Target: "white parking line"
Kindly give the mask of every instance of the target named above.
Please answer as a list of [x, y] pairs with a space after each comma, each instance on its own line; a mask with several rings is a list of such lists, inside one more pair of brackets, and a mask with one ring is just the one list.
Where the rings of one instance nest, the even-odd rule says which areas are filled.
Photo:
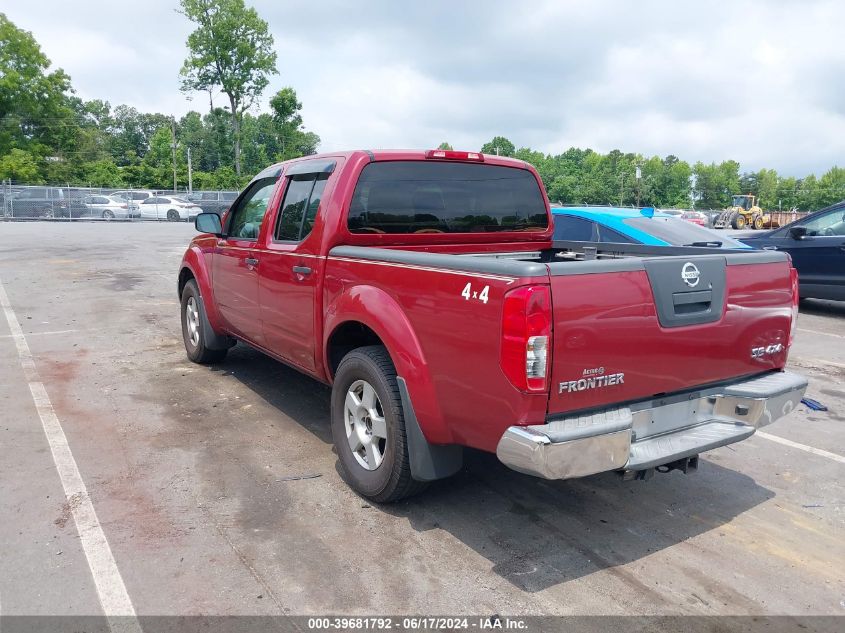
[[778, 436], [763, 432], [757, 431], [755, 436], [764, 438], [775, 442], [829, 459], [841, 463], [845, 464], [845, 457], [834, 453], [795, 442]]
[[807, 333], [834, 337], [839, 338], [845, 338], [845, 336], [838, 334], [808, 329], [800, 327], [796, 329], [800, 332], [805, 332]]
[[17, 348], [19, 359], [41, 422], [81, 541], [104, 613], [109, 617], [109, 626], [114, 631], [140, 632], [141, 628], [109, 545], [101, 526], [62, 427], [39, 375], [26, 339], [1, 280], [0, 282], [0, 302]]

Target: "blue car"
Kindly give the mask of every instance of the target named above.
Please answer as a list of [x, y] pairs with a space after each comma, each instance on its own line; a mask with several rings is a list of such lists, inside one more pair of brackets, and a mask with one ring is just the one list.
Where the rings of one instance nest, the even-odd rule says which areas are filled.
[[803, 298], [845, 300], [845, 200], [775, 230], [742, 238], [743, 241], [756, 248], [768, 250], [781, 250], [789, 253], [799, 276], [799, 295]]
[[552, 206], [554, 220], [554, 240], [624, 243], [660, 246], [686, 246], [717, 247], [736, 249], [748, 249], [752, 247], [734, 239], [666, 213], [655, 212], [651, 209], [616, 208], [611, 207], [560, 207]]

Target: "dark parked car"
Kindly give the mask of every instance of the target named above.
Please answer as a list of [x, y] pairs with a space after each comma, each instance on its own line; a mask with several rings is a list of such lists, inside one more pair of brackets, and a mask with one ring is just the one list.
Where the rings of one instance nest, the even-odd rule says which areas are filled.
[[238, 192], [209, 192], [197, 192], [188, 194], [187, 199], [201, 207], [203, 212], [208, 212], [215, 213], [222, 217], [223, 213], [229, 208], [232, 202], [236, 199]]
[[799, 275], [799, 293], [801, 298], [811, 298], [845, 300], [845, 200], [772, 231], [750, 237], [743, 237], [742, 241], [753, 247], [768, 250], [780, 250], [788, 252]]
[[12, 217], [41, 218], [68, 217], [69, 205], [65, 191], [55, 187], [27, 187], [10, 195], [7, 204], [7, 213]]

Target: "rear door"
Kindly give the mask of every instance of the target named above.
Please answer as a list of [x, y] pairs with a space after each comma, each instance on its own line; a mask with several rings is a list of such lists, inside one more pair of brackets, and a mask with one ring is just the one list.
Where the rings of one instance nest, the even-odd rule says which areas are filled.
[[148, 197], [140, 201], [140, 218], [152, 220], [157, 219], [157, 198], [153, 197]]
[[278, 180], [273, 177], [254, 181], [239, 201], [237, 207], [228, 219], [224, 237], [219, 239], [213, 256], [212, 269], [212, 280], [216, 304], [231, 331], [241, 337], [262, 346], [264, 342], [261, 326], [258, 290], [258, 269], [261, 255], [258, 249], [258, 240], [264, 218]]
[[[553, 263], [549, 266], [554, 315], [552, 377], [549, 411], [555, 413], [602, 407], [683, 391], [737, 377], [760, 373], [785, 365], [791, 320], [790, 266], [785, 254], [757, 252], [745, 254], [651, 257]], [[762, 347], [773, 350], [761, 357], [752, 355], [752, 350]]]
[[300, 162], [288, 167], [283, 183], [284, 195], [271, 237], [263, 252], [259, 273], [261, 316], [266, 344], [269, 350], [307, 370], [314, 371], [317, 367], [315, 351], [315, 308], [318, 288], [323, 276], [324, 259], [319, 256], [319, 232], [315, 230], [321, 202], [336, 164], [335, 160], [320, 159]]

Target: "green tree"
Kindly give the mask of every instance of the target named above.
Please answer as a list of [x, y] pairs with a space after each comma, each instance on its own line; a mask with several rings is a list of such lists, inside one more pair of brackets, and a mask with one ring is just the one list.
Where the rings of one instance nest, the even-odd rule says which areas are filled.
[[815, 208], [822, 208], [830, 205], [845, 199], [845, 169], [834, 166], [821, 177], [818, 182], [818, 192], [815, 201]]
[[503, 156], [510, 157], [514, 155], [516, 149], [513, 143], [503, 136], [496, 136], [490, 141], [482, 146], [480, 152], [487, 154], [497, 154]]
[[0, 180], [9, 179], [19, 182], [37, 184], [39, 177], [39, 161], [29, 153], [18, 148], [13, 148], [5, 155], [0, 158]]
[[447, 142], [443, 142], [438, 145], [437, 149], [442, 150], [449, 151], [453, 151], [453, 147]]
[[103, 159], [87, 163], [82, 166], [83, 180], [84, 183], [94, 187], [122, 187], [125, 183], [120, 168], [110, 159]]
[[243, 113], [252, 106], [269, 83], [269, 76], [276, 73], [276, 54], [273, 50], [273, 39], [266, 21], [260, 18], [254, 8], [246, 7], [243, 0], [180, 0], [181, 13], [198, 26], [187, 39], [188, 54], [181, 71], [183, 90], [213, 92], [218, 86], [228, 97], [234, 141], [234, 159], [236, 175], [241, 175], [241, 139], [240, 126]]
[[74, 110], [70, 107], [71, 86], [69, 77], [60, 69], [48, 73], [50, 63], [31, 33], [18, 28], [4, 14], [0, 13], [0, 156], [7, 154], [13, 147], [28, 151], [37, 162], [41, 158], [55, 153], [56, 149], [72, 146], [75, 130]]

